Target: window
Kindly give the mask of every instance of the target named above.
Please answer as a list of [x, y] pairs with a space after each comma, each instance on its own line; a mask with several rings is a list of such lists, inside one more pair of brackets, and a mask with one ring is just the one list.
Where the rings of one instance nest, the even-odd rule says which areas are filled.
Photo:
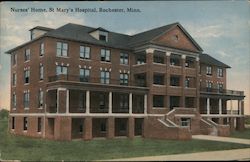
[[128, 85], [128, 74], [126, 73], [120, 73], [120, 85]]
[[27, 83], [29, 83], [30, 77], [30, 71], [31, 70], [27, 69], [25, 70], [24, 71], [24, 81], [25, 85]]
[[210, 92], [212, 91], [212, 82], [211, 81], [207, 81], [206, 84], [207, 91]]
[[85, 93], [81, 91], [80, 90], [79, 97], [79, 110], [83, 110], [85, 107], [85, 101], [84, 103], [85, 99]]
[[28, 126], [28, 122], [27, 117], [24, 117], [23, 120], [23, 130], [26, 131], [27, 131]]
[[154, 74], [154, 80], [153, 84], [162, 85], [164, 85], [164, 75], [162, 74]]
[[111, 62], [110, 61], [110, 50], [102, 49], [101, 50], [101, 61]]
[[13, 73], [13, 78], [12, 85], [15, 86], [16, 86], [16, 82], [17, 76], [16, 78], [16, 73]]
[[105, 96], [106, 95], [102, 93], [100, 94], [99, 95], [99, 105], [100, 109], [104, 109], [106, 104]]
[[101, 123], [100, 131], [102, 132], [106, 132], [106, 123]]
[[188, 77], [186, 77], [185, 82], [185, 86], [186, 88], [190, 87], [190, 78]]
[[164, 64], [164, 57], [159, 55], [154, 55], [153, 62], [156, 63]]
[[218, 85], [218, 92], [223, 92], [223, 85], [224, 84], [220, 83]]
[[39, 66], [39, 79], [42, 80], [44, 79], [44, 68], [42, 64]]
[[30, 49], [26, 49], [25, 52], [25, 59], [23, 60], [28, 61], [30, 60]]
[[85, 59], [90, 59], [90, 47], [80, 46], [80, 58]]
[[38, 123], [37, 128], [37, 132], [40, 133], [41, 131], [42, 126], [42, 122], [41, 117], [38, 118], [38, 122], [37, 125]]
[[109, 84], [110, 82], [110, 72], [106, 71], [101, 71], [101, 77], [100, 82], [103, 84]]
[[172, 54], [170, 57], [170, 65], [179, 66], [180, 66], [180, 56], [175, 54]]
[[160, 95], [154, 95], [153, 98], [153, 107], [164, 107], [164, 96]]
[[66, 75], [67, 75], [68, 68], [65, 66], [57, 66], [56, 69], [56, 75], [63, 75], [61, 74]]
[[206, 74], [208, 75], [212, 75], [212, 67], [211, 66], [207, 66], [206, 69]]
[[120, 108], [123, 109], [128, 109], [129, 96], [126, 94], [121, 94], [120, 97]]
[[144, 55], [137, 55], [136, 58], [136, 63], [138, 64], [142, 64], [146, 63], [146, 56]]
[[24, 92], [24, 100], [23, 98], [24, 104], [24, 108], [29, 108], [29, 101], [30, 95], [29, 97], [29, 92], [25, 91], [27, 92]]
[[13, 108], [16, 108], [16, 94], [14, 93], [12, 97], [12, 104]]
[[79, 125], [79, 133], [83, 133], [83, 124], [81, 122]]
[[181, 126], [184, 127], [190, 127], [190, 118], [181, 118]]
[[67, 57], [68, 53], [67, 55], [68, 51], [68, 44], [67, 43], [57, 42], [57, 56], [62, 56]]
[[194, 60], [193, 58], [189, 57], [187, 57], [185, 63], [185, 67], [194, 68], [195, 67]]
[[41, 43], [40, 46], [40, 56], [43, 56], [44, 54], [44, 43]]
[[12, 117], [12, 129], [15, 129], [15, 117]]
[[16, 65], [17, 61], [17, 54], [13, 54], [12, 57], [12, 64], [13, 66]]
[[41, 108], [43, 107], [43, 92], [41, 88], [38, 93], [38, 107]]
[[171, 76], [170, 79], [170, 86], [180, 86], [180, 77], [178, 76]]
[[107, 40], [105, 35], [101, 35], [101, 33], [99, 36], [99, 40], [106, 41], [107, 41]]
[[180, 96], [170, 96], [170, 110], [171, 110], [176, 107], [180, 107]]
[[90, 72], [90, 70], [89, 69], [85, 69], [81, 68], [80, 71], [80, 82], [89, 82]]
[[120, 53], [120, 64], [123, 64], [128, 65], [128, 54], [124, 53]]
[[223, 77], [223, 69], [222, 68], [218, 68], [217, 71], [217, 76], [219, 77]]

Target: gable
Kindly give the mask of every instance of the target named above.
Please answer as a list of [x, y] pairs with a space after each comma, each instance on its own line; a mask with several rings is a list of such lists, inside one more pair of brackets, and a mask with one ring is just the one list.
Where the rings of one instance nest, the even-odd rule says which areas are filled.
[[200, 47], [197, 47], [191, 38], [190, 38], [178, 25], [173, 28], [159, 36], [153, 39], [152, 42], [157, 43], [155, 44], [163, 45], [174, 48], [179, 49], [186, 50], [194, 52], [198, 52], [202, 50], [198, 48]]

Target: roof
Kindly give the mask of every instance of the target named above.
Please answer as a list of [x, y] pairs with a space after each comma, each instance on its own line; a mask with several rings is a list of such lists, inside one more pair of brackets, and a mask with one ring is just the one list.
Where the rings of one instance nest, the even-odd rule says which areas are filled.
[[184, 28], [179, 22], [177, 22], [167, 25], [156, 28], [140, 33], [136, 34], [132, 36], [132, 41], [131, 39], [130, 44], [134, 45], [136, 44], [138, 45], [146, 42], [150, 42], [155, 38], [167, 32], [171, 29], [177, 26], [181, 28], [181, 29], [198, 49], [201, 51], [203, 51], [203, 50], [198, 44]]
[[38, 26], [35, 27], [29, 30], [30, 31], [36, 29], [44, 30], [45, 31], [49, 31], [54, 30], [54, 29], [46, 27]]
[[[38, 26], [30, 30], [37, 29], [46, 30], [49, 31], [42, 36], [52, 37], [56, 38], [82, 42], [104, 46], [115, 48], [130, 50], [134, 47], [145, 43], [153, 43], [152, 40], [157, 37], [167, 32], [171, 29], [177, 26], [181, 28], [183, 31], [189, 38], [196, 47], [201, 51], [202, 51], [202, 49], [181, 25], [181, 24], [177, 22], [172, 24], [171, 24], [152, 29], [147, 31], [143, 32], [133, 35], [129, 35], [118, 33], [107, 31], [106, 29], [99, 27], [100, 28], [96, 28], [75, 24], [69, 23], [65, 25], [53, 30], [54, 29]], [[97, 30], [105, 31], [109, 32], [108, 40], [107, 42], [98, 40], [91, 36], [89, 33], [94, 31]], [[5, 53], [10, 53], [15, 50], [31, 42], [37, 40], [35, 39], [34, 39], [8, 51]]]
[[231, 68], [231, 67], [223, 63], [218, 60], [207, 54], [203, 53], [204, 54], [200, 54], [200, 62], [203, 63], [211, 65], [213, 65], [226, 68]]

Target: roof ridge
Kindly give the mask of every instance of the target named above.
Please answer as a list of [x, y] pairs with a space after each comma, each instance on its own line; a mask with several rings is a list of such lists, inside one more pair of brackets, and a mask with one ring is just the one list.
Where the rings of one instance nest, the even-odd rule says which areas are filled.
[[143, 32], [138, 33], [131, 36], [134, 36], [148, 32], [152, 32], [151, 31], [159, 29], [164, 27], [177, 25], [181, 23], [177, 22], [174, 22], [176, 23], [167, 24], [169, 25], [164, 25], [159, 27], [153, 28], [149, 30], [147, 30]]

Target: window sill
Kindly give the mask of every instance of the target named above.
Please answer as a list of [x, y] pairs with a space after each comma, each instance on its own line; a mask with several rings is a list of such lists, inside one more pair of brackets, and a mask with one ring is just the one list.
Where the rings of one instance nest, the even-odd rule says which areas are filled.
[[39, 110], [43, 109], [43, 107], [39, 107], [36, 109], [41, 109]]
[[61, 58], [69, 58], [71, 57], [65, 56], [60, 56], [56, 55], [56, 57]]
[[170, 63], [170, 67], [177, 68], [182, 68], [182, 66], [178, 65], [180, 66], [176, 65], [171, 65]]
[[16, 111], [16, 108], [12, 108], [13, 111]]
[[89, 58], [79, 58], [79, 60], [86, 61], [91, 61], [91, 59]]
[[153, 84], [153, 86], [166, 87], [166, 85], [157, 84]]
[[171, 86], [171, 85], [168, 87], [175, 88], [181, 88], [181, 86]]
[[143, 64], [138, 64], [132, 65], [133, 67], [136, 66], [146, 65], [146, 63], [141, 63]]
[[166, 66], [166, 64], [162, 63], [153, 62], [154, 65]]
[[37, 134], [42, 134], [42, 132], [37, 132]]
[[125, 66], [129, 66], [129, 64], [124, 64], [120, 63], [120, 65]]
[[166, 109], [166, 107], [152, 107], [152, 109]]
[[23, 130], [23, 133], [27, 133], [27, 130]]
[[41, 79], [43, 80], [39, 80], [39, 82], [43, 82], [45, 80]]
[[31, 60], [27, 60], [25, 61], [23, 62], [26, 63], [27, 63]]
[[25, 86], [31, 84], [29, 83], [24, 83]]
[[101, 63], [106, 63], [111, 64], [111, 61], [101, 61]]
[[29, 110], [29, 107], [25, 107], [24, 110]]
[[44, 53], [43, 55], [39, 55], [41, 59], [43, 56], [44, 58]]

